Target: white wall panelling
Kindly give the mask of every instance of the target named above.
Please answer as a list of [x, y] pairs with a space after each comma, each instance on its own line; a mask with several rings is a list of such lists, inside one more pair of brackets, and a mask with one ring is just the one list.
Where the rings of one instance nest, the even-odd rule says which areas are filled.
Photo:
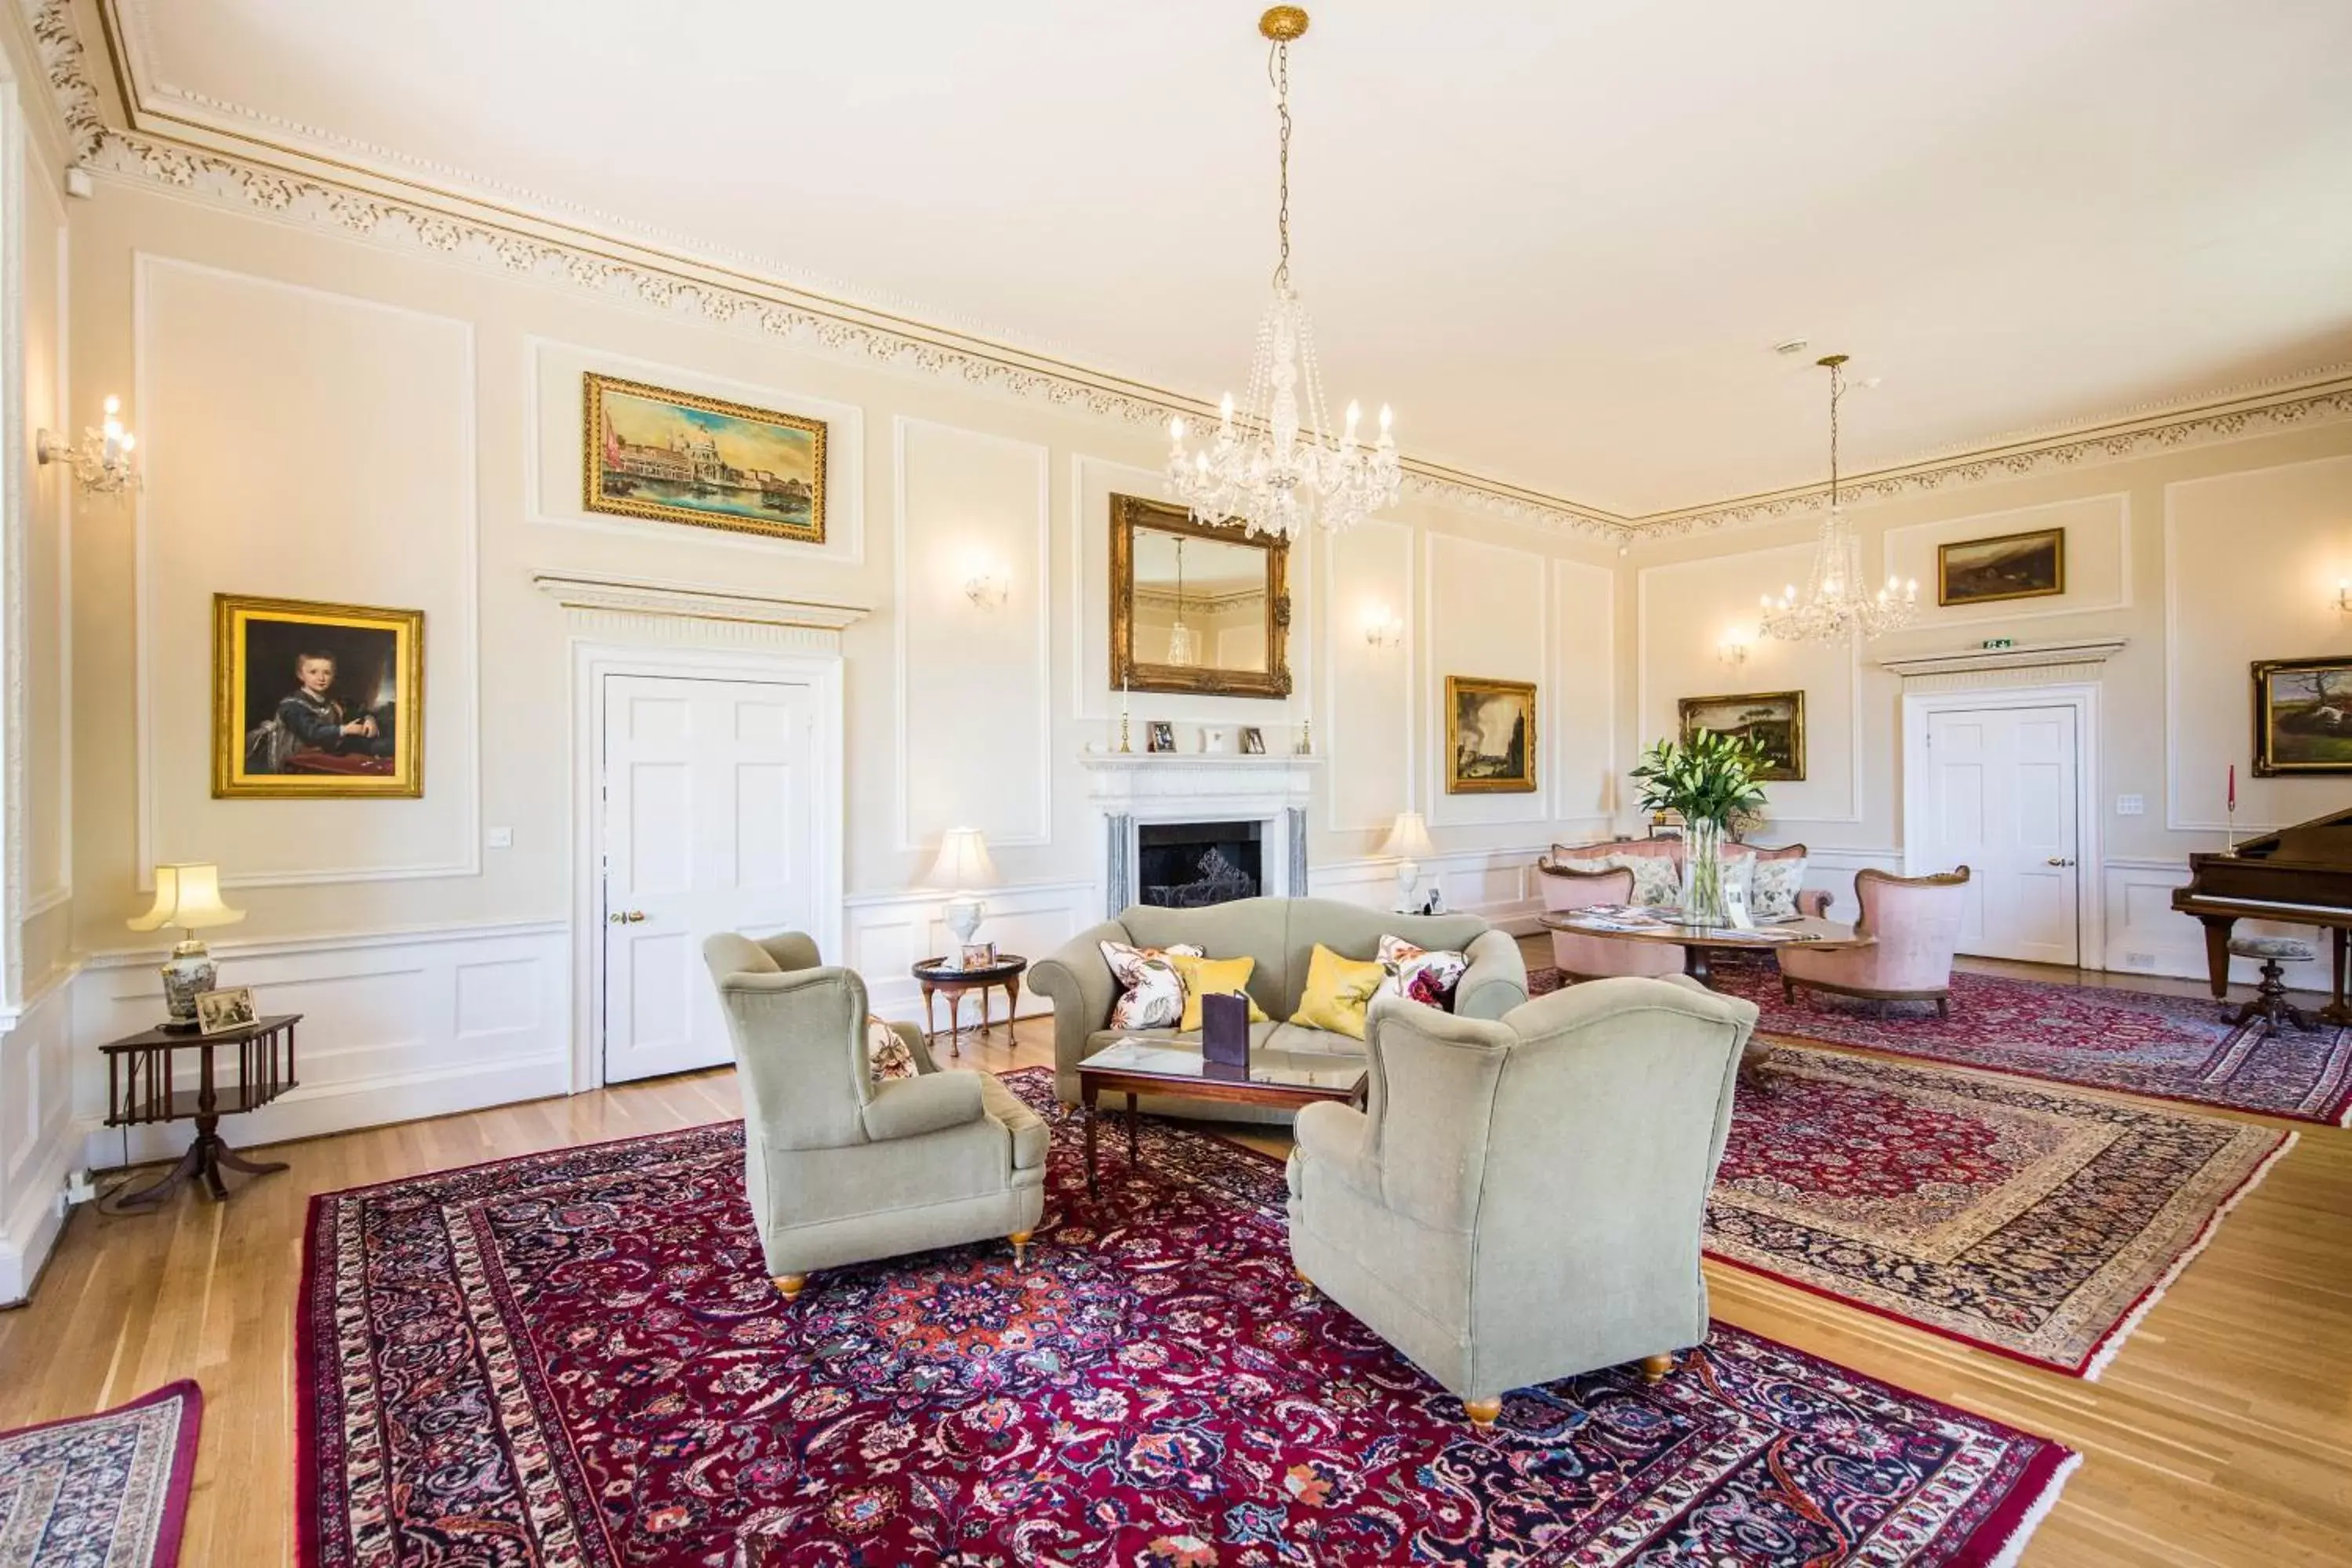
[[[1444, 854], [1421, 861], [1423, 891], [1433, 886], [1443, 893], [1447, 912], [1474, 914], [1518, 935], [1540, 931], [1536, 918], [1543, 909], [1535, 862], [1549, 849], [1549, 846], [1464, 851]], [[1311, 868], [1312, 895], [1363, 905], [1385, 911], [1393, 908], [1397, 892], [1396, 860], [1383, 857], [1331, 862]]]
[[[943, 918], [944, 895], [935, 892], [854, 895], [846, 900], [845, 944], [839, 963], [856, 971], [866, 983], [870, 1007], [885, 1018], [913, 1021], [922, 1018], [920, 991], [909, 970], [917, 961], [943, 953], [954, 939]], [[1090, 881], [1010, 884], [984, 895], [985, 916], [976, 937], [1036, 962], [1097, 921], [1097, 891]], [[1020, 997], [1019, 1016], [1051, 1012], [1051, 1003], [1024, 987]], [[943, 1001], [934, 1003], [939, 1027], [947, 1027], [949, 1008]], [[969, 998], [964, 1005], [967, 1017], [977, 1021], [979, 1002]], [[1001, 991], [992, 1005], [999, 1020], [1003, 1011]]]
[[61, 1226], [56, 1200], [80, 1150], [73, 1110], [73, 1022], [72, 970], [53, 975], [48, 984], [7, 1017], [5, 1032], [0, 1034], [0, 1307], [25, 1299]]
[[[1920, 589], [1919, 629], [1958, 628], [1994, 620], [2005, 625], [2021, 620], [2128, 608], [2133, 603], [2132, 536], [2129, 494], [2117, 492], [1890, 529], [1884, 537], [1885, 573], [1916, 581]], [[1958, 542], [2053, 529], [2064, 529], [2064, 593], [2045, 597], [1948, 607], [1938, 605], [1938, 546]]]
[[[2171, 909], [2171, 893], [2191, 880], [2187, 862], [2120, 857], [2108, 858], [2103, 869], [2108, 934], [2102, 966], [2111, 971], [2152, 973], [2206, 980], [2208, 972], [2202, 923]], [[2286, 984], [2292, 987], [2326, 994], [2332, 985], [2326, 931], [2284, 922], [2241, 921], [2232, 934], [2291, 935], [2313, 942], [2321, 956], [2311, 963], [2285, 965]], [[2233, 958], [2231, 975], [2234, 984], [2251, 985], [2259, 980], [2258, 962]]]
[[[1805, 583], [1814, 549], [1811, 542], [1641, 568], [1637, 575], [1636, 739], [1642, 745], [1676, 733], [1680, 698], [1800, 689], [1806, 694], [1807, 778], [1768, 785], [1769, 813], [1775, 837], [1803, 837], [1783, 825], [1862, 823], [1864, 754], [1861, 661], [1850, 645], [1778, 642], [1756, 637], [1759, 595]], [[1749, 638], [1747, 663], [1729, 669], [1719, 661], [1717, 647], [1734, 631]]]
[[[901, 850], [933, 847], [950, 826], [979, 826], [992, 846], [1041, 845], [1051, 841], [1054, 749], [1050, 684], [1050, 463], [1045, 446], [902, 416], [893, 426], [898, 834]], [[1002, 574], [1009, 588], [1003, 603], [983, 608], [968, 597], [965, 580], [981, 570]]]
[[[468, 321], [143, 253], [136, 260], [132, 328], [142, 486], [136, 493], [138, 876], [147, 889], [156, 860], [217, 860], [228, 887], [288, 886], [471, 875], [480, 869], [474, 332]], [[425, 796], [420, 800], [222, 801], [210, 797], [213, 593], [413, 607], [425, 611]], [[324, 505], [338, 511], [332, 525], [299, 526]]]
[[[806, 393], [724, 377], [678, 364], [635, 358], [549, 338], [528, 336], [527, 426], [534, 445], [523, 466], [524, 515], [534, 523], [656, 542], [679, 554], [706, 551], [750, 552], [772, 562], [782, 557], [833, 565], [856, 566], [865, 562], [864, 411], [859, 405], [814, 396]], [[584, 374], [589, 371], [824, 421], [826, 426], [826, 542], [817, 546], [710, 528], [590, 512], [582, 505]], [[705, 569], [722, 575], [730, 569], [722, 558]]]
[[[1333, 832], [1385, 830], [1398, 813], [1413, 809], [1417, 737], [1414, 668], [1420, 647], [1414, 531], [1409, 525], [1374, 518], [1325, 542], [1322, 626], [1328, 689], [1320, 719], [1320, 748], [1332, 761], [1327, 775], [1327, 827]], [[1365, 626], [1381, 613], [1404, 624], [1397, 645], [1375, 647], [1365, 640]]]
[[[27, 660], [22, 723], [26, 830], [20, 918], [28, 920], [67, 901], [72, 896], [73, 722], [71, 636], [73, 483], [66, 465], [27, 467], [19, 483], [25, 541], [18, 563], [25, 574], [23, 653]], [[25, 423], [62, 435], [71, 434], [68, 371], [69, 283], [67, 216], [58, 182], [26, 163], [24, 170], [22, 325]], [[37, 314], [44, 301], [50, 307], [48, 321]], [[12, 129], [11, 146], [24, 146]]]
[[1563, 558], [1551, 562], [1553, 667], [1549, 678], [1547, 700], [1551, 721], [1547, 759], [1552, 768], [1550, 796], [1556, 819], [1603, 828], [1612, 818], [1618, 797], [1615, 617], [1616, 575], [1611, 569]]
[[[566, 929], [559, 921], [247, 943], [215, 942], [223, 984], [251, 986], [264, 1013], [297, 1012], [296, 1086], [269, 1105], [230, 1120], [223, 1134], [238, 1146], [275, 1142], [563, 1093], [570, 1087]], [[106, 953], [88, 959], [73, 989], [74, 1039], [97, 1044], [152, 1026], [163, 1007], [157, 951]], [[107, 1073], [100, 1053], [85, 1047], [75, 1054], [75, 1111], [83, 1129], [82, 1163], [97, 1168], [119, 1165], [124, 1159], [124, 1130], [105, 1128]], [[192, 1137], [191, 1124], [182, 1121], [129, 1129], [128, 1153], [133, 1163], [175, 1156]], [[182, 1069], [184, 1084], [195, 1081], [191, 1056]]]
[[[1423, 762], [1427, 818], [1431, 827], [1549, 821], [1557, 787], [1549, 734], [1560, 708], [1549, 680], [1554, 663], [1549, 627], [1549, 574], [1545, 555], [1433, 531], [1424, 535], [1422, 608], [1423, 642], [1429, 651], [1423, 673], [1428, 743]], [[1445, 794], [1445, 681], [1450, 675], [1529, 681], [1538, 688], [1535, 754], [1538, 788], [1529, 794]]]
[[1855, 872], [1869, 867], [1895, 875], [1902, 875], [1903, 860], [1901, 851], [1890, 848], [1809, 847], [1806, 870], [1801, 885], [1804, 889], [1822, 889], [1832, 894], [1830, 918], [1852, 922], [1859, 914], [1859, 905], [1853, 890]]
[[[2166, 823], [2173, 830], [2221, 836], [2226, 830], [2226, 767], [2236, 762], [2241, 806], [2235, 829], [2242, 835], [2270, 831], [2342, 806], [2343, 782], [2328, 777], [2252, 777], [2249, 664], [2256, 660], [2352, 653], [2352, 620], [2335, 607], [2336, 584], [2352, 574], [2352, 456], [2243, 470], [2172, 484], [2165, 488]], [[2250, 519], [2262, 519], [2258, 537], [2250, 537]]]

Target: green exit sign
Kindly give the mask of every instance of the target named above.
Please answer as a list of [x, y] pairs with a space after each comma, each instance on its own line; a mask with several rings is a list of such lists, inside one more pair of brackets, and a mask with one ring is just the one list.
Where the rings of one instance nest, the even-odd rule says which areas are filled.
[[2014, 647], [2014, 639], [2010, 637], [1985, 638], [1980, 644], [1980, 647], [1987, 650], [2003, 649]]

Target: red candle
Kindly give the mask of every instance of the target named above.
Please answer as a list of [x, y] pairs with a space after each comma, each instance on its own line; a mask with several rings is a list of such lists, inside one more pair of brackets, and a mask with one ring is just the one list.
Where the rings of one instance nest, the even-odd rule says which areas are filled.
[[2234, 763], [2229, 765], [2228, 775], [2227, 800], [2227, 809], [2233, 814], [2236, 802], [2235, 775]]

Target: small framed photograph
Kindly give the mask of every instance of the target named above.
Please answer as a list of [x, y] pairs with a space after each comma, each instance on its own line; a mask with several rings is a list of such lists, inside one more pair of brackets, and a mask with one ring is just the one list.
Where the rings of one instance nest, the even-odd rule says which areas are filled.
[[215, 1035], [251, 1026], [257, 1022], [258, 1016], [251, 990], [244, 986], [200, 993], [195, 996], [199, 1032], [204, 1035]]
[[1151, 753], [1174, 753], [1176, 747], [1172, 721], [1149, 721], [1147, 749]]
[[961, 966], [968, 971], [992, 967], [998, 961], [997, 944], [993, 941], [962, 944], [961, 948]]
[[1265, 753], [1265, 739], [1261, 727], [1246, 726], [1241, 730], [1240, 750], [1244, 754], [1259, 755]]

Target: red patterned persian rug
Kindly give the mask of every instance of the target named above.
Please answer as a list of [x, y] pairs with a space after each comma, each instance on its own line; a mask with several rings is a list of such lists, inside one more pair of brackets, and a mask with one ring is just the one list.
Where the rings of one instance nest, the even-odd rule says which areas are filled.
[[202, 1398], [196, 1383], [183, 1380], [108, 1411], [0, 1433], [0, 1563], [18, 1568], [172, 1568], [178, 1563], [199, 1431]]
[[[1712, 984], [1759, 1005], [1762, 1032], [2105, 1089], [2337, 1126], [2352, 1123], [2352, 1030], [2333, 1026], [2261, 1036], [2229, 1026], [2211, 999], [2054, 984], [1960, 971], [1953, 974], [1949, 1019], [1939, 1018], [1930, 1004], [1887, 1003], [1801, 991], [1793, 1003], [1784, 998], [1776, 964], [1742, 956], [1720, 958], [1713, 967]], [[1558, 988], [1561, 972], [1548, 968], [1530, 974], [1531, 994]]]
[[2092, 1379], [2242, 1195], [2294, 1142], [2294, 1133], [2152, 1107], [2061, 1094], [2031, 1083], [1781, 1047], [1755, 1083], [1742, 1083], [1709, 1212], [1707, 1250], [1722, 1259], [2023, 1361]]
[[1160, 1568], [1369, 1564], [1991, 1568], [2011, 1561], [2075, 1461], [2065, 1448], [1724, 1325], [1654, 1388], [1621, 1368], [1512, 1393], [1488, 1435], [1470, 1428], [1459, 1404], [1289, 1270], [1279, 1163], [1184, 1126], [1147, 1122], [1139, 1167], [1108, 1157], [1100, 1203], [1087, 1199], [1074, 1120], [1053, 1104], [1050, 1072], [1030, 1068], [1009, 1081], [1055, 1124], [1046, 1215], [1022, 1268], [1000, 1243], [820, 1273], [789, 1308], [768, 1284], [742, 1191], [740, 1126], [730, 1124], [552, 1152], [322, 1196], [311, 1205], [297, 1336], [300, 1560], [310, 1568], [473, 1564], [559, 1568], [879, 1568], [1076, 1563]]

